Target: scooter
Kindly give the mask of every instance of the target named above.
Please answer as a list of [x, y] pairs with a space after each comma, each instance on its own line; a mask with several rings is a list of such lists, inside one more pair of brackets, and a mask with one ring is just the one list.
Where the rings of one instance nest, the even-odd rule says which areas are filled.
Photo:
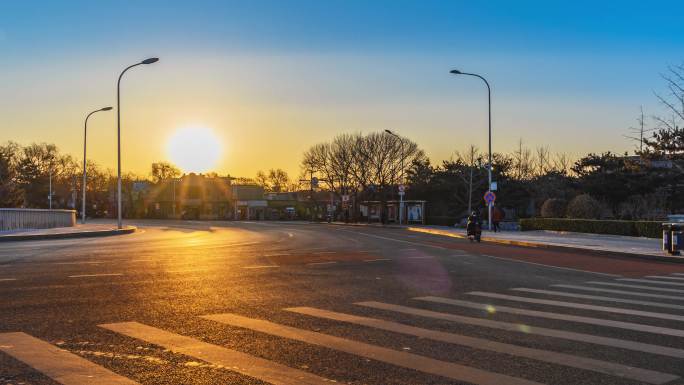
[[471, 243], [475, 241], [479, 243], [481, 242], [481, 237], [482, 231], [481, 226], [479, 223], [475, 223], [475, 224], [468, 228], [467, 235], [467, 236]]

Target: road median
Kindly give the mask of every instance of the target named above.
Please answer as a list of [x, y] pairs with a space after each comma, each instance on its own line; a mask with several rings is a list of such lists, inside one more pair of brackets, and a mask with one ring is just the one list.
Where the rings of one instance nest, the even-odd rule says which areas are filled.
[[126, 226], [122, 229], [106, 227], [108, 228], [97, 227], [93, 228], [88, 227], [84, 228], [79, 227], [71, 228], [46, 229], [25, 231], [0, 234], [0, 242], [33, 241], [63, 239], [100, 237], [122, 235], [134, 233], [138, 228], [134, 226]]

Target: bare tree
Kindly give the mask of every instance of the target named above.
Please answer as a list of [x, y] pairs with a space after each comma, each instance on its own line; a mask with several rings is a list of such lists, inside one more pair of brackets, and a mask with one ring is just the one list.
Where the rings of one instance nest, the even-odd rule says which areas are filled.
[[180, 170], [175, 166], [169, 162], [163, 161], [152, 163], [151, 168], [151, 175], [155, 183], [159, 183], [167, 179], [176, 178], [180, 175]]

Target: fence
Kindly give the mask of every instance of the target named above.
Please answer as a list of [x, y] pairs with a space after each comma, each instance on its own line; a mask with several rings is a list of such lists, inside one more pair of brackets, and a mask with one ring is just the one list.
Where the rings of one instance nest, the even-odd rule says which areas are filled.
[[60, 227], [66, 227], [75, 226], [76, 222], [76, 210], [55, 210], [33, 209], [0, 208], [0, 231], [24, 229], [36, 229]]

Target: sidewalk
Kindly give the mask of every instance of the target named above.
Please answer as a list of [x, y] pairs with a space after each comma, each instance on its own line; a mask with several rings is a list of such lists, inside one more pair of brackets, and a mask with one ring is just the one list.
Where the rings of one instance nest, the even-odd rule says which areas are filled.
[[78, 224], [73, 227], [64, 227], [45, 229], [19, 230], [13, 231], [0, 231], [0, 242], [22, 241], [72, 238], [91, 237], [129, 234], [135, 232], [137, 228], [133, 226], [126, 226], [122, 229], [117, 229], [116, 224], [104, 223]]
[[[588, 250], [610, 254], [625, 255], [653, 259], [684, 262], [684, 257], [678, 256], [671, 256], [661, 251], [661, 240], [648, 238], [594, 234], [546, 231], [535, 231], [515, 232], [509, 231], [495, 233], [484, 230], [482, 240], [486, 242], [532, 247], [538, 247], [573, 250]], [[464, 229], [435, 226], [410, 226], [407, 230], [462, 238], [466, 238], [466, 233]]]

